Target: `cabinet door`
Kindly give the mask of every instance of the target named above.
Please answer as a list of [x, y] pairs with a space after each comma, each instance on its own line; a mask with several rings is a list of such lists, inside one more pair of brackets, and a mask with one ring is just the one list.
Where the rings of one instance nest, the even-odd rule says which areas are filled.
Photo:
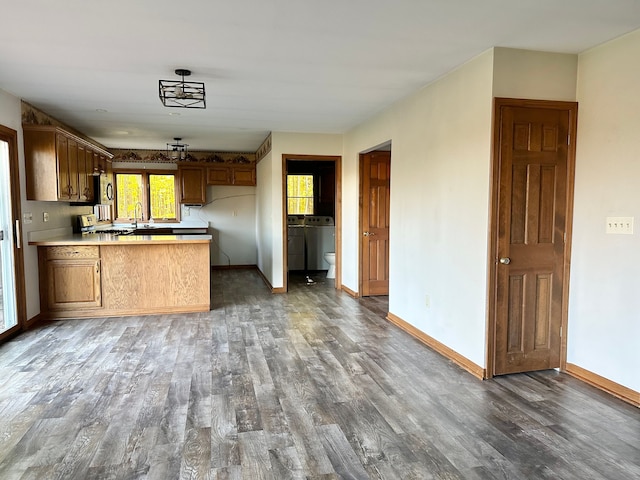
[[47, 260], [48, 309], [53, 310], [67, 310], [79, 308], [93, 308], [102, 306], [101, 292], [100, 259], [82, 259], [68, 260]]
[[[78, 143], [74, 140], [68, 138], [68, 162], [69, 200], [80, 200], [79, 189], [79, 180], [78, 173], [79, 171], [78, 166], [79, 148]], [[84, 160], [84, 149], [82, 152], [82, 157]]]
[[207, 185], [231, 185], [231, 175], [229, 167], [221, 165], [222, 166], [211, 166], [207, 168]]
[[58, 178], [58, 198], [62, 200], [69, 200], [70, 198], [69, 160], [68, 147], [68, 139], [64, 135], [58, 134], [56, 137], [56, 146]]
[[[80, 201], [87, 202], [93, 199], [92, 190], [93, 190], [92, 177], [88, 176], [92, 173], [92, 166], [93, 160], [92, 151], [89, 149], [79, 144], [78, 149], [78, 195]], [[88, 158], [89, 162], [87, 165], [87, 159]]]
[[93, 202], [95, 197], [94, 186], [94, 179], [93, 175], [94, 171], [94, 159], [93, 150], [87, 147], [85, 157], [85, 166], [84, 173], [80, 173], [86, 178], [85, 195], [85, 200], [88, 202]]
[[233, 180], [232, 185], [256, 186], [255, 167], [235, 167], [232, 169], [233, 175]]
[[180, 167], [181, 203], [185, 204], [202, 204], [206, 203], [206, 188], [204, 176], [204, 169], [201, 167]]

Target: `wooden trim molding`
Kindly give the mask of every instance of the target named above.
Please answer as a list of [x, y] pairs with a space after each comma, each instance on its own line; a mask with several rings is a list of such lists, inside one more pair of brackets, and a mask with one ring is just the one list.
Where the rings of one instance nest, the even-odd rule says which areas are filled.
[[441, 355], [450, 360], [480, 380], [486, 379], [486, 370], [447, 346], [438, 341], [397, 316], [389, 312], [386, 319], [400, 328]]
[[640, 392], [633, 390], [583, 368], [571, 363], [567, 363], [565, 372], [570, 375], [588, 384], [606, 392], [620, 399], [637, 407], [640, 407]]
[[286, 293], [288, 290], [288, 235], [287, 212], [287, 164], [289, 160], [294, 161], [322, 161], [333, 162], [335, 174], [335, 211], [334, 215], [335, 233], [335, 256], [336, 260], [334, 286], [338, 290], [340, 290], [342, 275], [342, 268], [341, 264], [342, 254], [342, 192], [342, 156], [329, 155], [285, 154], [282, 154], [282, 185], [281, 189], [282, 197], [282, 227], [283, 277], [283, 287], [282, 292], [274, 290], [274, 293]]
[[233, 270], [254, 269], [258, 269], [257, 265], [250, 264], [252, 265], [213, 265], [211, 266], [211, 270]]
[[[20, 188], [20, 170], [18, 150], [18, 134], [16, 130], [0, 125], [0, 139], [8, 144], [9, 193], [11, 200], [11, 226], [18, 222], [20, 226], [20, 238], [16, 237], [13, 247], [14, 267], [11, 274], [15, 279], [15, 292], [17, 324], [0, 334], [0, 341], [4, 341], [16, 333], [25, 329], [27, 321], [26, 290], [25, 284], [24, 237], [22, 214], [21, 210], [22, 206]], [[11, 228], [7, 235], [13, 235]]]
[[350, 296], [354, 298], [359, 298], [359, 293], [354, 291], [343, 285], [341, 285], [340, 288], [342, 290]]
[[277, 294], [286, 293], [286, 287], [280, 287], [274, 288], [271, 284], [270, 282], [261, 270], [256, 265], [256, 270], [262, 279], [265, 284], [273, 294]]

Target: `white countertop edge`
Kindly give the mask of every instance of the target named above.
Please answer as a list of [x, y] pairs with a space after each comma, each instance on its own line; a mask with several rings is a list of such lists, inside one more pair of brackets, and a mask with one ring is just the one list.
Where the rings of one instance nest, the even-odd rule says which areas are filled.
[[115, 235], [108, 233], [97, 233], [88, 235], [76, 234], [68, 234], [56, 235], [29, 241], [29, 245], [44, 246], [67, 245], [98, 245], [102, 244], [107, 245], [129, 244], [133, 245], [137, 244], [164, 243], [179, 243], [208, 242], [212, 240], [212, 236], [203, 234], [150, 235]]

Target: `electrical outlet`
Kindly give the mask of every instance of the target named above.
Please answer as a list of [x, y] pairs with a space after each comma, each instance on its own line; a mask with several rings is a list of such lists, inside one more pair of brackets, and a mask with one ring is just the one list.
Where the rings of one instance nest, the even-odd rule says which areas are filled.
[[232, 215], [235, 217], [237, 217], [238, 213], [237, 210], [233, 210]]
[[33, 219], [33, 214], [29, 212], [30, 213], [23, 213], [23, 224], [31, 224]]
[[606, 234], [633, 234], [633, 229], [634, 217], [606, 217]]
[[49, 213], [47, 212], [43, 212], [43, 222], [48, 222], [49, 220]]

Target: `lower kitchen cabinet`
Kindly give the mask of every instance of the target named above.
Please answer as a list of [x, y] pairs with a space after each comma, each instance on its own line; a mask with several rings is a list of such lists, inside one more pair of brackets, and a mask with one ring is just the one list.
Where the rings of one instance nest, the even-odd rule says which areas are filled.
[[40, 249], [41, 275], [41, 299], [45, 299], [48, 310], [71, 310], [91, 308], [98, 308], [102, 306], [101, 283], [101, 269], [99, 247], [95, 246], [61, 246]]
[[210, 307], [210, 235], [133, 235], [99, 240], [83, 238], [82, 243], [96, 242], [92, 245], [47, 245], [47, 240], [29, 243], [38, 245], [41, 316], [45, 318], [89, 318], [109, 316], [165, 314], [208, 311]]

